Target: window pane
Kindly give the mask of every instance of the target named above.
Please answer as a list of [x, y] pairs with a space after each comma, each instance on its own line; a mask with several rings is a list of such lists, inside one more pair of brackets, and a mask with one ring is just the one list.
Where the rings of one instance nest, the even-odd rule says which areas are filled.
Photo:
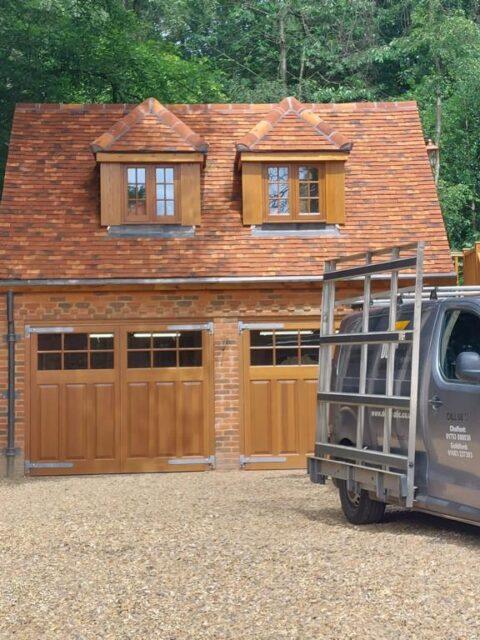
[[85, 352], [74, 352], [72, 353], [64, 353], [64, 369], [68, 370], [77, 369], [88, 369], [88, 354]]
[[174, 216], [174, 203], [172, 200], [168, 200], [167, 202], [166, 200], [166, 215], [172, 216], [173, 214]]
[[282, 348], [276, 350], [275, 357], [276, 365], [298, 365], [298, 348]]
[[127, 353], [129, 354], [127, 358], [128, 362], [128, 368], [150, 368], [151, 358], [151, 352], [147, 351], [132, 351]]
[[269, 366], [273, 365], [273, 349], [251, 349], [250, 353], [250, 357], [251, 365], [256, 366]]
[[61, 370], [61, 353], [42, 353], [38, 355], [38, 370]]
[[173, 185], [169, 184], [167, 185], [166, 186], [166, 199], [173, 200], [174, 194]]
[[146, 195], [146, 190], [144, 186], [139, 186], [137, 191], [138, 197], [138, 199], [143, 200], [145, 199]]
[[277, 214], [278, 214], [278, 209], [277, 200], [275, 199], [270, 199], [269, 202], [269, 213], [274, 215]]
[[278, 170], [278, 178], [280, 181], [284, 181], [288, 180], [288, 174], [289, 172], [288, 167], [279, 167]]
[[90, 355], [90, 365], [91, 369], [114, 369], [114, 356], [113, 352], [92, 352]]
[[180, 335], [179, 344], [181, 348], [189, 347], [194, 348], [200, 348], [202, 345], [202, 333], [199, 329], [195, 331], [182, 331]]
[[85, 333], [73, 333], [71, 334], [64, 334], [64, 348], [66, 351], [73, 350], [86, 350], [88, 345], [88, 335]]
[[301, 198], [307, 198], [309, 195], [309, 187], [308, 183], [300, 183], [299, 188], [299, 193]]
[[445, 377], [451, 380], [458, 380], [456, 373], [456, 359], [461, 352], [475, 352], [480, 354], [480, 317], [471, 312], [463, 312], [456, 310], [447, 313], [444, 322], [440, 353], [441, 365]]
[[198, 367], [202, 365], [202, 350], [188, 350], [186, 351], [179, 351], [179, 365], [182, 367]]
[[145, 169], [143, 168], [138, 168], [137, 171], [137, 182], [140, 184], [145, 183]]
[[300, 212], [303, 213], [308, 213], [309, 211], [309, 201], [306, 199], [300, 199]]
[[275, 331], [275, 343], [277, 347], [282, 346], [294, 346], [298, 345], [299, 333], [295, 330], [285, 331]]
[[317, 365], [319, 360], [319, 347], [315, 348], [309, 347], [311, 348], [301, 348], [301, 365]]
[[176, 349], [176, 344], [177, 332], [161, 332], [153, 334], [153, 347], [156, 349]]
[[302, 345], [315, 345], [315, 346], [319, 345], [319, 336], [320, 334], [319, 330], [300, 330], [300, 340]]
[[277, 180], [277, 167], [269, 167], [268, 170], [268, 176], [269, 180], [273, 180], [271, 181]]
[[310, 202], [310, 212], [314, 213], [318, 213], [319, 211], [319, 200], [317, 199], [311, 199]]
[[288, 200], [284, 199], [283, 199], [279, 201], [279, 212], [280, 214], [284, 214], [288, 213]]
[[50, 351], [61, 350], [61, 346], [62, 334], [38, 334], [38, 351]]
[[174, 172], [173, 168], [166, 168], [165, 171], [165, 181], [169, 183], [173, 183], [174, 177]]
[[127, 343], [128, 349], [149, 349], [151, 345], [151, 333], [136, 332], [134, 333], [128, 333]]
[[114, 338], [113, 334], [89, 334], [90, 344], [90, 350], [113, 350], [114, 346]]
[[165, 181], [165, 171], [163, 167], [160, 167], [156, 168], [156, 178], [157, 182], [162, 183]]
[[163, 200], [157, 200], [157, 215], [161, 216], [164, 215], [165, 215], [165, 201]]
[[134, 168], [128, 168], [127, 172], [128, 174], [128, 182], [133, 184], [136, 183], [136, 169]]
[[159, 185], [157, 185], [157, 199], [164, 199], [165, 195], [165, 191], [163, 183]]
[[153, 366], [158, 368], [161, 367], [176, 367], [176, 351], [154, 351], [153, 354]]
[[310, 197], [318, 197], [319, 190], [318, 189], [318, 182], [314, 182], [309, 184], [310, 190], [309, 188], [309, 193]]
[[251, 346], [273, 346], [273, 330], [250, 330], [250, 340]]
[[318, 181], [318, 168], [316, 167], [301, 166], [299, 169], [299, 179], [307, 181]]

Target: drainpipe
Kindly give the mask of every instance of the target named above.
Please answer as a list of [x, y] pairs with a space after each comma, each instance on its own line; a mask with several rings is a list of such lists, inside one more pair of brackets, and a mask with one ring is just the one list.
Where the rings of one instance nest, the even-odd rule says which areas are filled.
[[12, 477], [14, 473], [14, 459], [18, 452], [15, 446], [15, 344], [17, 337], [15, 333], [14, 314], [14, 295], [12, 290], [9, 290], [6, 295], [7, 305], [7, 334], [6, 338], [8, 347], [8, 374], [7, 399], [8, 403], [7, 424], [7, 445], [5, 451], [7, 477]]

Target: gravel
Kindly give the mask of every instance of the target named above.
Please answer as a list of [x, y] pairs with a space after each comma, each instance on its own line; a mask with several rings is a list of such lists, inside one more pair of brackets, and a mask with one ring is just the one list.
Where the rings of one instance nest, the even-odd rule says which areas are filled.
[[344, 520], [333, 487], [313, 486], [302, 472], [219, 472], [199, 474], [171, 474], [35, 479], [0, 486], [0, 639], [118, 639], [201, 640], [205, 638], [247, 640], [305, 639], [342, 640], [346, 638], [455, 640], [480, 638], [479, 597], [480, 529], [420, 514], [392, 510], [386, 523], [355, 528]]

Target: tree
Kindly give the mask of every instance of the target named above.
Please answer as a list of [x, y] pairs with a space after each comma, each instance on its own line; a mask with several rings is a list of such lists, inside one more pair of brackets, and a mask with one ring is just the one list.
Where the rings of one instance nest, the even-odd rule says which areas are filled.
[[138, 102], [151, 95], [165, 102], [189, 102], [223, 99], [221, 72], [212, 69], [206, 60], [182, 58], [177, 47], [156, 35], [151, 26], [138, 15], [139, 6], [131, 8], [121, 0], [14, 0], [3, 0], [0, 15], [0, 134], [4, 159], [13, 109], [15, 102]]

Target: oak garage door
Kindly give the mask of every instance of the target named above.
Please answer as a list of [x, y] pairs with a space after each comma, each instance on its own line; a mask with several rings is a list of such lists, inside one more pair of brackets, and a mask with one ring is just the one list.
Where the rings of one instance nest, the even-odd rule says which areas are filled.
[[316, 419], [316, 395], [318, 372], [318, 347], [319, 331], [309, 324], [293, 325], [285, 323], [276, 328], [268, 325], [245, 325], [251, 327], [243, 332], [243, 346], [245, 379], [244, 430], [244, 465], [248, 468], [302, 468], [306, 466], [306, 454], [313, 450]]
[[61, 328], [53, 331], [46, 328], [33, 329], [31, 335], [30, 447], [28, 467], [33, 475], [198, 470], [208, 468], [207, 460], [211, 452], [211, 337], [206, 325], [192, 325], [187, 328], [176, 325], [158, 326], [130, 326]]

